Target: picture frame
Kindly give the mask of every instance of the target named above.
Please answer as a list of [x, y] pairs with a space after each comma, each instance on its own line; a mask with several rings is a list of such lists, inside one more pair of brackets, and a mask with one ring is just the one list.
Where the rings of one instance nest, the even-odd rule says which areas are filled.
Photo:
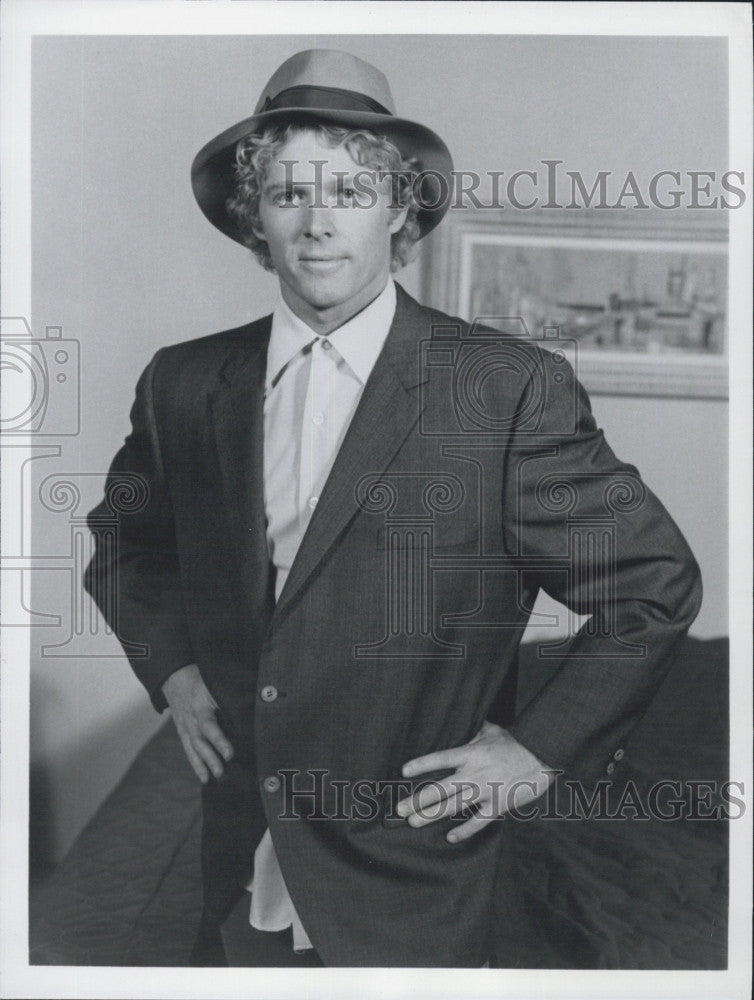
[[728, 219], [721, 211], [633, 209], [515, 209], [458, 207], [449, 211], [442, 225], [430, 236], [423, 262], [423, 291], [426, 303], [467, 321], [480, 318], [494, 327], [496, 318], [520, 317], [533, 339], [552, 340], [554, 328], [560, 336], [576, 342], [578, 376], [590, 393], [612, 395], [728, 398]]

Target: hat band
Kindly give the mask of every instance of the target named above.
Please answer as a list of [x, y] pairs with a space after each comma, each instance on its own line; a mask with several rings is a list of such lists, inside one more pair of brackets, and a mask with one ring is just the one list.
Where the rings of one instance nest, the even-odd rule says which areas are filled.
[[289, 87], [280, 92], [273, 98], [267, 97], [259, 113], [289, 109], [335, 110], [340, 111], [365, 111], [392, 116], [391, 112], [378, 102], [367, 96], [350, 90], [310, 85]]

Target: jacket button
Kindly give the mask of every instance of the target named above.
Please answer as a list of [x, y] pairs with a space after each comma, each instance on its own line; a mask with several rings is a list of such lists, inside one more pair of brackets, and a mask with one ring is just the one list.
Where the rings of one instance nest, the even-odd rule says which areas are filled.
[[264, 779], [263, 785], [266, 791], [272, 793], [277, 791], [280, 787], [280, 780], [275, 774]]
[[270, 703], [275, 701], [278, 696], [278, 690], [273, 685], [267, 685], [261, 689], [260, 695], [263, 701]]
[[617, 749], [613, 755], [615, 760], [619, 761], [623, 759], [625, 755], [625, 751], [622, 749]]
[[615, 764], [611, 761], [607, 766], [606, 770], [608, 775], [612, 775], [614, 773], [615, 769]]

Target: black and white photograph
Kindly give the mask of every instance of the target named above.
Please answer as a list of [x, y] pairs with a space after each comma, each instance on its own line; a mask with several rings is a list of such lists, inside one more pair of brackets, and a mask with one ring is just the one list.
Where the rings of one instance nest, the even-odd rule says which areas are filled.
[[181, 0], [3, 4], [2, 467], [2, 995], [35, 997], [746, 997], [751, 979], [751, 161], [751, 7], [736, 3], [324, 3]]

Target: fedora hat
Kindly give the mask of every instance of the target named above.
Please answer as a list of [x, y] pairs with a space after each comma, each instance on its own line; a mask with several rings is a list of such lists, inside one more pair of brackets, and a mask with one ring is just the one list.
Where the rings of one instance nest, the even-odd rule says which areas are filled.
[[353, 128], [363, 128], [391, 139], [405, 159], [416, 158], [421, 174], [421, 186], [417, 193], [420, 208], [417, 219], [421, 238], [438, 224], [447, 210], [452, 183], [452, 159], [448, 148], [438, 135], [423, 125], [398, 117], [387, 80], [379, 70], [361, 59], [343, 51], [314, 49], [297, 53], [284, 62], [273, 75], [262, 92], [253, 115], [224, 131], [204, 146], [193, 160], [191, 175], [194, 196], [207, 219], [224, 234], [242, 244], [244, 239], [226, 210], [226, 202], [235, 189], [235, 154], [237, 143], [248, 135], [261, 132], [266, 125], [280, 121], [325, 124]]

